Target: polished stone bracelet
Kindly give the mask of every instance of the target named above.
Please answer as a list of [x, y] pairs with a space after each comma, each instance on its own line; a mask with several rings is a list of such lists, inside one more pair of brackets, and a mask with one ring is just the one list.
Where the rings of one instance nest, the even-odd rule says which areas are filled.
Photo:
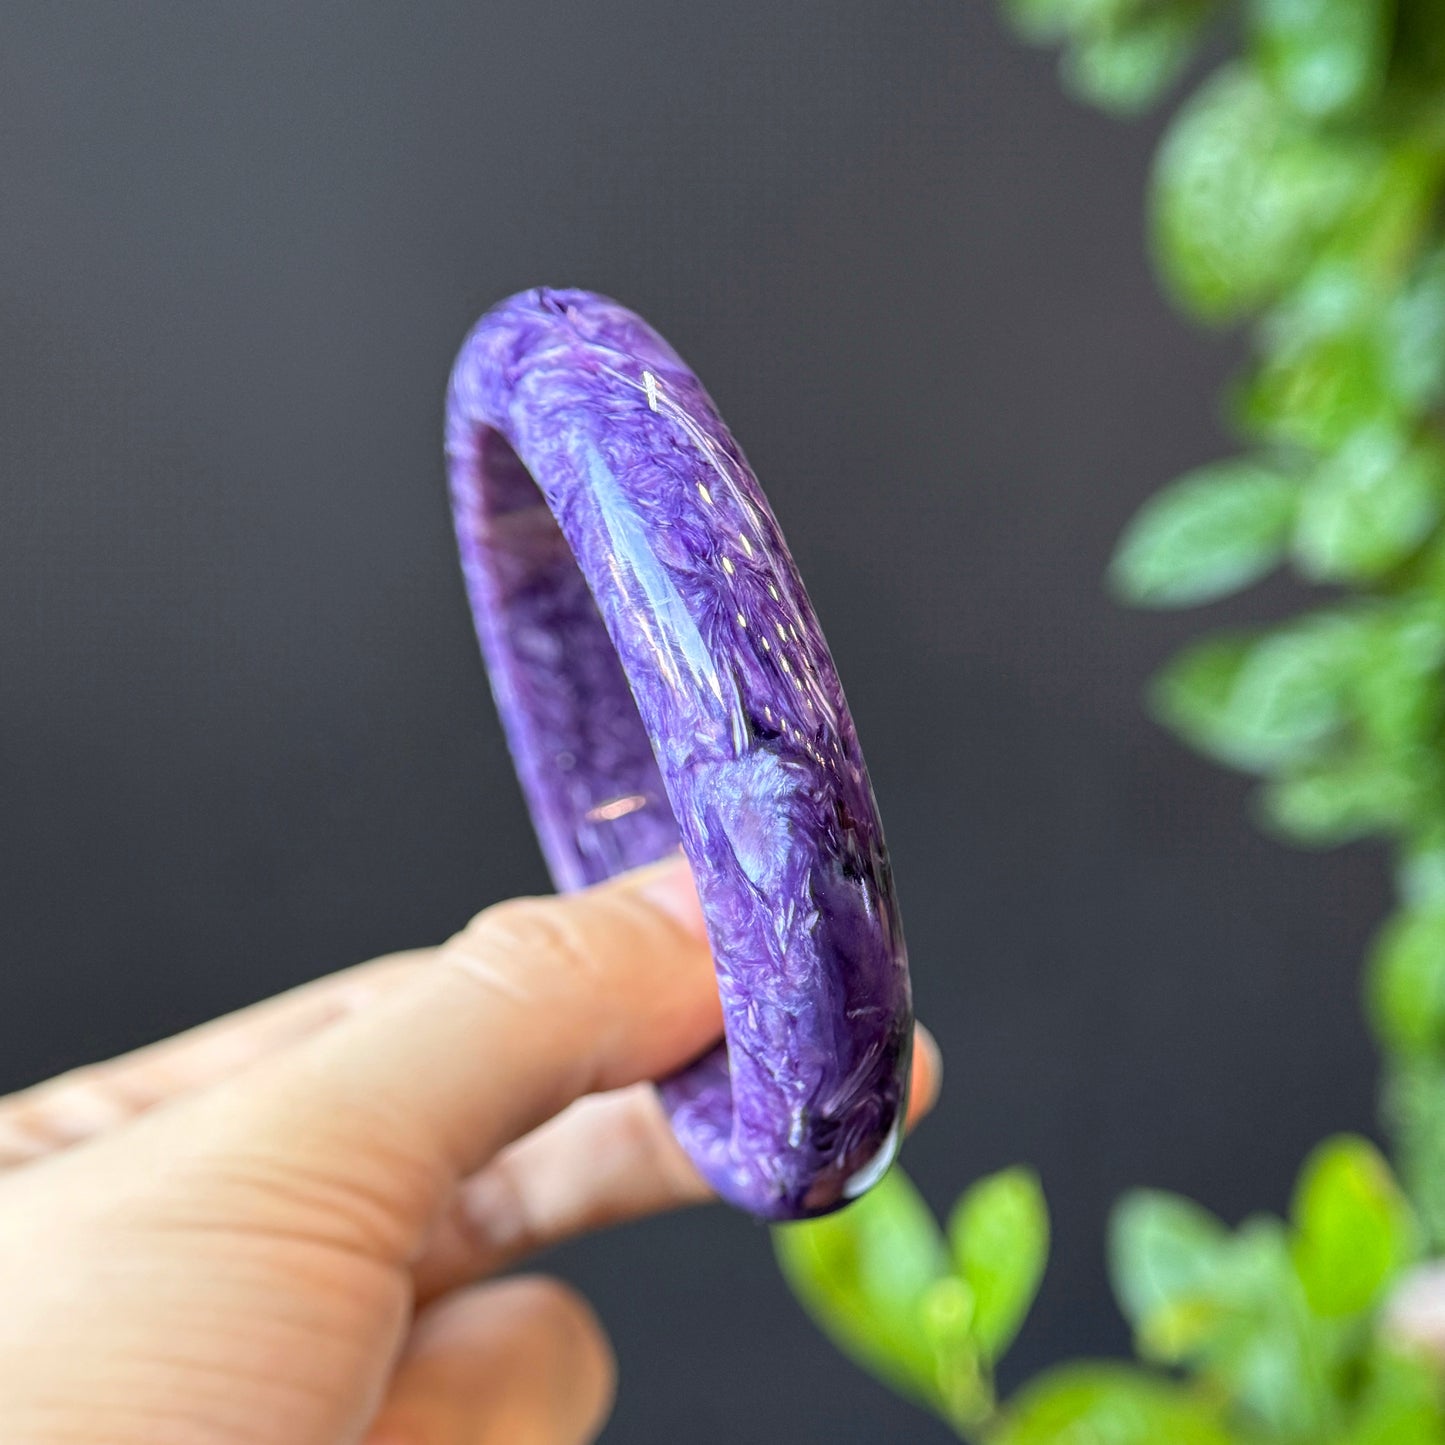
[[694, 373], [641, 317], [588, 291], [535, 289], [500, 303], [468, 335], [451, 376], [445, 433], [455, 521], [470, 602], [509, 745], [554, 882], [568, 891], [663, 857], [681, 844], [698, 884], [723, 1006], [726, 1042], [659, 1086], [677, 1138], [722, 1197], [765, 1219], [793, 1219], [826, 1212], [865, 1190], [891, 1163], [901, 1133], [912, 1041], [909, 977], [891, 874], [870, 782], [832, 660], [798, 573], [754, 475]]

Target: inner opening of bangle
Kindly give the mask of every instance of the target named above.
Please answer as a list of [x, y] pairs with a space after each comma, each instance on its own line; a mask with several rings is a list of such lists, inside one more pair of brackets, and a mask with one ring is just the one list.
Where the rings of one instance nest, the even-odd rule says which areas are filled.
[[594, 597], [537, 482], [505, 438], [493, 428], [483, 428], [476, 451], [483, 507], [476, 541], [484, 561], [496, 625], [487, 641], [490, 667], [509, 741], [549, 865], [560, 888], [581, 887], [664, 856], [678, 847], [679, 835], [648, 734]]

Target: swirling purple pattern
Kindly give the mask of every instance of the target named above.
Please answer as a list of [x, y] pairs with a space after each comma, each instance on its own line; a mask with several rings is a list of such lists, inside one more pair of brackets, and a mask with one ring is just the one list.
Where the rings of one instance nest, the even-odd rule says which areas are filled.
[[498, 707], [545, 855], [559, 889], [577, 888], [683, 848], [693, 868], [708, 925], [725, 1019], [725, 1044], [660, 1086], [676, 1134], [722, 1197], [764, 1219], [793, 1219], [829, 1212], [869, 1187], [896, 1154], [906, 1096], [913, 1023], [905, 948], [877, 808], [835, 669], [795, 566], [755, 477], [697, 378], [660, 335], [622, 305], [586, 291], [535, 289], [500, 303], [468, 335], [452, 374], [445, 425], [450, 484], [465, 580]]

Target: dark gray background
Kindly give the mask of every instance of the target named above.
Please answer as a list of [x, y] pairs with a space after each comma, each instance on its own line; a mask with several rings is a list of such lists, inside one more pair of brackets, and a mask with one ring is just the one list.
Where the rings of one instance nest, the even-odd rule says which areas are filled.
[[[448, 363], [467, 325], [495, 298], [538, 281], [601, 288], [639, 308], [691, 358], [749, 451], [796, 551], [847, 684], [895, 851], [920, 1005], [948, 1054], [947, 1094], [907, 1161], [938, 1206], [978, 1173], [1020, 1159], [1042, 1168], [1056, 1217], [1057, 1246], [1043, 1295], [1007, 1373], [1126, 1343], [1103, 1281], [1102, 1228], [1109, 1199], [1134, 1182], [1185, 1189], [1228, 1216], [1282, 1204], [1299, 1157], [1325, 1131], [1370, 1124], [1372, 1056], [1356, 1008], [1357, 959], [1385, 895], [1374, 856], [1290, 854], [1250, 831], [1243, 785], [1187, 755], [1142, 718], [1137, 693], [1151, 668], [1204, 619], [1126, 615], [1098, 582], [1117, 528], [1157, 482], [1224, 449], [1213, 399], [1238, 347], [1192, 333], [1159, 298], [1144, 255], [1140, 204], [1156, 123], [1119, 126], [1061, 98], [1049, 56], [1016, 46], [982, 0], [622, 0], [618, 3], [10, 4], [0, 18], [0, 1085], [13, 1086], [150, 1039], [361, 957], [441, 937], [487, 901], [545, 884], [470, 635], [444, 508], [438, 414]], [[621, 1231], [562, 1252], [555, 1265], [591, 1293], [618, 1344], [624, 1384], [610, 1441], [945, 1439], [832, 1354], [785, 1296], [759, 1228], [716, 1209]]]

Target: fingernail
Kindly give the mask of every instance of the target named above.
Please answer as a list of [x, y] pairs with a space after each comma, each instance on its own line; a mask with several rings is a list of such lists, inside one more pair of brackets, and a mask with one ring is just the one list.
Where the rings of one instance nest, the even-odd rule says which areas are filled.
[[703, 939], [706, 935], [704, 918], [688, 862], [680, 854], [635, 872], [632, 876], [635, 891], [651, 905], [672, 919], [693, 936]]
[[458, 1194], [459, 1206], [468, 1223], [473, 1242], [482, 1256], [501, 1255], [522, 1238], [523, 1218], [516, 1187], [500, 1169], [485, 1169], [461, 1185]]
[[[921, 1113], [931, 1109], [939, 1097], [943, 1076], [943, 1063], [940, 1049], [933, 1035], [922, 1023], [915, 1023], [914, 1048], [922, 1057], [924, 1065], [922, 1070], [923, 1088], [914, 1100], [914, 1111]], [[919, 1071], [915, 1068], [915, 1078]]]

